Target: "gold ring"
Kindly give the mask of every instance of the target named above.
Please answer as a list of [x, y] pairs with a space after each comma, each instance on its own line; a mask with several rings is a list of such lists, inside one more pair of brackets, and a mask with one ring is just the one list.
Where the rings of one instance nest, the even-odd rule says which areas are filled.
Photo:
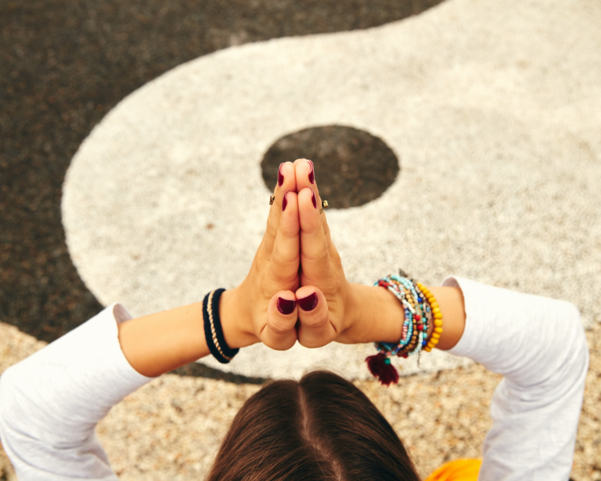
[[320, 215], [323, 211], [325, 207], [326, 210], [329, 206], [328, 201], [326, 200], [322, 200], [321, 205], [322, 203], [322, 208], [320, 209], [319, 213]]
[[270, 207], [274, 202], [276, 197], [275, 195], [271, 195], [270, 198], [269, 203]]

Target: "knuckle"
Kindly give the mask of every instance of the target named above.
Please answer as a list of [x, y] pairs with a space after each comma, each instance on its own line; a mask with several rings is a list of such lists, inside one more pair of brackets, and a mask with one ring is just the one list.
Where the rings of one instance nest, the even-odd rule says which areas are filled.
[[312, 340], [307, 340], [299, 343], [303, 346], [303, 347], [313, 349], [322, 347], [328, 344], [328, 342], [323, 342], [322, 340], [318, 340], [310, 339]]
[[270, 299], [277, 291], [273, 282], [265, 276], [260, 279], [258, 290], [262, 299]]
[[300, 262], [300, 254], [295, 250], [287, 249], [283, 246], [276, 244], [274, 246], [271, 257], [273, 262], [279, 263], [285, 265], [289, 263], [296, 262]]
[[291, 331], [295, 324], [297, 320], [292, 321], [279, 318], [276, 317], [269, 322], [269, 326], [271, 330], [274, 334], [279, 335], [285, 334]]
[[271, 280], [266, 284], [269, 288], [272, 294], [272, 295], [281, 290], [296, 290], [298, 287], [298, 269], [297, 265], [290, 265], [289, 267], [280, 269], [276, 267], [272, 272]]
[[301, 261], [306, 262], [304, 263], [311, 262], [316, 262], [320, 265], [329, 265], [330, 259], [330, 254], [324, 249], [317, 249], [317, 251], [315, 254], [304, 251], [302, 251], [301, 256]]
[[272, 259], [272, 270], [274, 277], [279, 278], [289, 278], [298, 271], [299, 261], [298, 257], [290, 259], [285, 259], [280, 257], [278, 258]]
[[314, 348], [319, 348], [324, 346], [328, 344], [334, 340], [331, 336], [302, 336], [299, 339], [299, 343], [304, 347], [313, 349]]
[[277, 222], [274, 215], [270, 215], [268, 219], [266, 230], [266, 234], [271, 237], [273, 238], [276, 236], [277, 230]]
[[278, 351], [282, 351], [287, 349], [283, 348], [282, 349], [280, 342], [276, 341], [272, 339], [267, 339], [262, 342], [268, 347], [272, 349]]
[[327, 311], [320, 313], [316, 313], [311, 316], [307, 316], [307, 318], [302, 320], [304, 325], [310, 328], [315, 329], [325, 326], [329, 320]]
[[293, 347], [293, 346], [296, 342], [296, 338], [292, 338], [289, 340], [287, 340], [275, 343], [274, 342], [272, 346], [268, 346], [275, 350], [280, 351], [284, 351], [288, 350]]

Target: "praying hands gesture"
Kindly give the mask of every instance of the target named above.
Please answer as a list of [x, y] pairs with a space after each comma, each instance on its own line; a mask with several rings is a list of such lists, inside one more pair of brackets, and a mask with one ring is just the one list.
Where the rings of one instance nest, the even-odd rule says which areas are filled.
[[[383, 288], [350, 283], [346, 279], [339, 254], [332, 241], [325, 211], [321, 212], [322, 202], [317, 185], [314, 165], [310, 160], [300, 159], [281, 164], [273, 203], [270, 208], [266, 231], [247, 276], [238, 287], [224, 292], [219, 301], [219, 312], [224, 338], [229, 348], [235, 349], [261, 342], [274, 350], [287, 350], [297, 342], [306, 347], [317, 348], [334, 341], [351, 344], [378, 341], [397, 343], [401, 336], [404, 312], [395, 296]], [[118, 325], [121, 348], [128, 361], [139, 373], [152, 377], [160, 375], [210, 354], [202, 329], [203, 308], [200, 302], [124, 322]], [[432, 292], [445, 311], [445, 330], [437, 346], [443, 350], [454, 346], [463, 333], [463, 302], [459, 288], [431, 287]]]
[[222, 317], [228, 317], [230, 307], [236, 310], [235, 318], [240, 321], [239, 329], [225, 335], [228, 344], [244, 346], [259, 341], [276, 350], [285, 350], [293, 346], [297, 340], [306, 347], [320, 347], [336, 339], [342, 331], [348, 329], [349, 312], [352, 302], [351, 284], [346, 280], [339, 255], [331, 240], [325, 212], [321, 213], [322, 203], [316, 182], [313, 162], [300, 158], [294, 163], [288, 162], [280, 165], [277, 184], [267, 223], [266, 232], [254, 260], [249, 274], [239, 287], [225, 294], [221, 304]]
[[[333, 243], [316, 181], [314, 165], [310, 160], [300, 159], [281, 164], [265, 235], [256, 255], [249, 274], [239, 287], [224, 294], [220, 307], [222, 318], [235, 318], [240, 322], [231, 329], [224, 328], [226, 340], [229, 346], [242, 347], [259, 341], [276, 350], [288, 350], [297, 341], [305, 347], [314, 348], [323, 346], [333, 341], [348, 343], [363, 343], [373, 341], [394, 341], [400, 338], [403, 314], [397, 299], [383, 289], [351, 284], [345, 277], [340, 256]], [[388, 316], [377, 316], [389, 309]]]

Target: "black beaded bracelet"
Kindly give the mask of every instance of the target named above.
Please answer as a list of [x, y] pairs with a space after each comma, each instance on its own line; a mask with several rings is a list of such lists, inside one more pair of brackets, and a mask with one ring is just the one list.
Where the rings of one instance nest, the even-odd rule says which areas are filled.
[[219, 314], [219, 302], [221, 295], [226, 289], [221, 288], [210, 292], [206, 295], [203, 301], [203, 309], [204, 331], [207, 345], [211, 353], [221, 364], [228, 364], [239, 351], [239, 349], [231, 349], [227, 344], [224, 337]]

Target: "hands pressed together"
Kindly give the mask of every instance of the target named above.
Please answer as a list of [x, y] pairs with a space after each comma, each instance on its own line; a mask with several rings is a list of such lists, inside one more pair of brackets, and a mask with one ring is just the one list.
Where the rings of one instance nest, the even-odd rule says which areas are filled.
[[[349, 344], [356, 344], [377, 341], [397, 344], [401, 337], [405, 312], [397, 298], [386, 289], [347, 282], [340, 257], [332, 241], [325, 213], [320, 213], [322, 202], [316, 181], [313, 162], [299, 158], [293, 163], [287, 162], [280, 165], [274, 201], [270, 207], [266, 231], [247, 276], [239, 286], [223, 293], [219, 301], [219, 314], [226, 343], [230, 349], [242, 348], [260, 342], [275, 350], [288, 350], [297, 342], [308, 348], [321, 347], [333, 341]], [[154, 377], [210, 354], [205, 337], [198, 337], [198, 321], [203, 318], [203, 301], [118, 324], [120, 346], [131, 366], [143, 375]], [[438, 349], [449, 349], [457, 343], [463, 332], [465, 317], [461, 289], [449, 287], [429, 287], [445, 314], [445, 330], [438, 343]]]
[[257, 252], [248, 276], [237, 288], [224, 294], [224, 301], [235, 314], [238, 329], [226, 331], [226, 340], [230, 346], [243, 347], [260, 341], [277, 351], [291, 348], [298, 340], [303, 346], [313, 348], [323, 346], [335, 340], [343, 343], [352, 327], [353, 287], [345, 278], [340, 257], [331, 239], [325, 211], [321, 214], [322, 201], [315, 179], [314, 165], [310, 160], [300, 159], [281, 164], [278, 174], [278, 182], [274, 193], [275, 199], [270, 208], [266, 232]]
[[[320, 214], [322, 200], [316, 183], [313, 163], [305, 158], [281, 164], [273, 203], [270, 207], [266, 231], [247, 276], [239, 286], [223, 293], [219, 301], [219, 314], [226, 343], [232, 349], [245, 347], [260, 342], [275, 350], [288, 350], [297, 342], [308, 348], [321, 347], [333, 341], [350, 344], [378, 341], [397, 343], [401, 336], [404, 313], [396, 297], [385, 289], [347, 282], [340, 257], [331, 239], [325, 211]], [[138, 318], [118, 325], [120, 346], [129, 363], [141, 374], [154, 377], [210, 354], [206, 339], [198, 336], [198, 321], [203, 318], [203, 301]]]

